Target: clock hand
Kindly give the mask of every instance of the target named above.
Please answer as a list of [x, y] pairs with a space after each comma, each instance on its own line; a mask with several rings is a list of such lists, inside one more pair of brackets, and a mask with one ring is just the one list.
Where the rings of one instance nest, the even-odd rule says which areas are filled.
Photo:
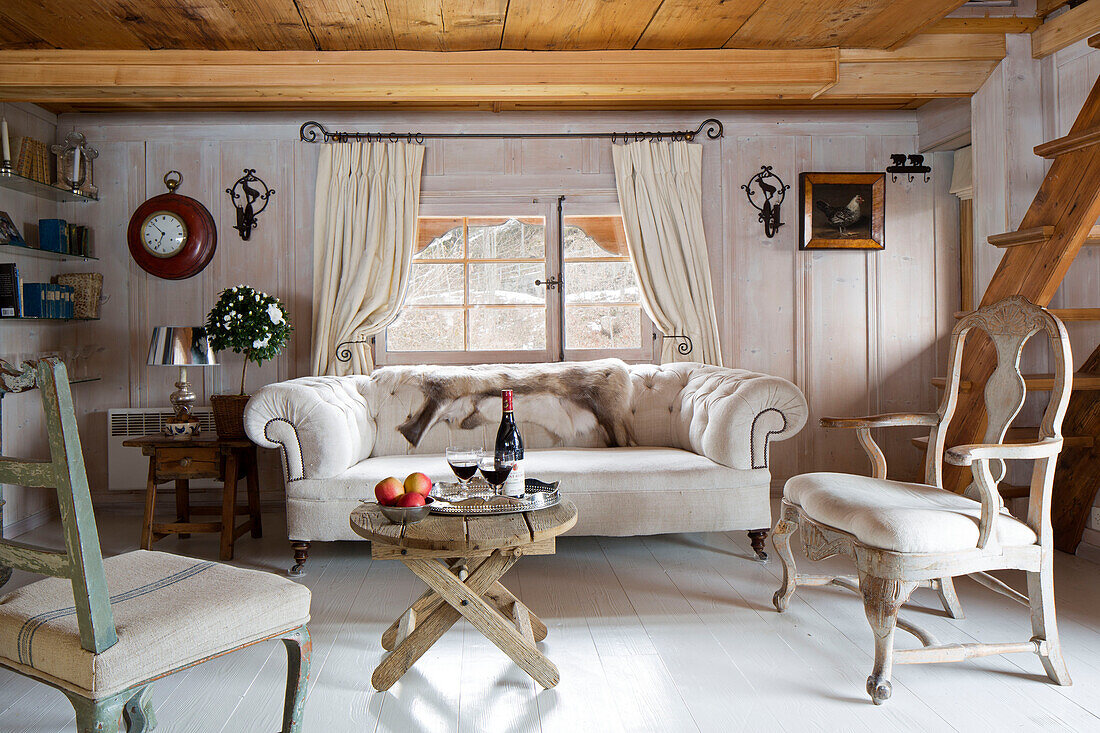
[[157, 231], [161, 233], [162, 237], [165, 233], [152, 221], [148, 223], [155, 228], [157, 229]]

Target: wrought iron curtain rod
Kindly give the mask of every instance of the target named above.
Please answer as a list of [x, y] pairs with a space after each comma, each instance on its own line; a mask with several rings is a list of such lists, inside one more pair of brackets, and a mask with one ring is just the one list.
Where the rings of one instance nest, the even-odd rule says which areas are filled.
[[308, 121], [300, 127], [300, 140], [310, 143], [347, 142], [353, 140], [362, 140], [368, 142], [397, 142], [401, 141], [421, 143], [427, 139], [479, 138], [518, 139], [540, 138], [544, 139], [595, 138], [609, 139], [614, 143], [620, 141], [625, 142], [650, 139], [659, 141], [663, 139], [693, 141], [703, 133], [711, 140], [723, 137], [723, 125], [717, 118], [707, 118], [694, 130], [619, 132], [559, 132], [537, 133], [462, 133], [330, 132], [320, 122]]

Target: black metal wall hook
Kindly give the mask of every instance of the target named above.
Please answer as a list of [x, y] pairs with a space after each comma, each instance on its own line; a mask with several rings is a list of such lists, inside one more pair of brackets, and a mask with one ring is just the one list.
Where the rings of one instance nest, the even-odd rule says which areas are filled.
[[[791, 187], [781, 180], [773, 171], [771, 166], [762, 165], [760, 171], [751, 178], [748, 183], [740, 187], [745, 190], [750, 204], [758, 210], [758, 219], [764, 226], [765, 233], [768, 238], [774, 237], [783, 223], [780, 219], [780, 206], [785, 198], [785, 192]], [[762, 196], [762, 203], [758, 205], [754, 196], [759, 192]], [[769, 179], [775, 182], [770, 184]], [[755, 182], [756, 189], [752, 188]]]
[[[237, 212], [237, 222], [234, 227], [240, 234], [243, 241], [249, 240], [252, 229], [258, 226], [257, 216], [265, 209], [271, 196], [275, 194], [275, 190], [268, 187], [266, 183], [255, 176], [255, 169], [245, 169], [242, 177], [236, 181], [233, 187], [226, 189]], [[262, 192], [248, 184], [257, 183], [263, 188]], [[262, 202], [257, 209], [256, 202]], [[241, 192], [237, 193], [239, 187]]]
[[931, 170], [930, 166], [924, 164], [924, 156], [917, 154], [908, 155], [908, 165], [906, 161], [907, 156], [903, 154], [890, 154], [892, 164], [886, 167], [885, 172], [890, 173], [892, 182], [897, 182], [897, 175], [907, 175], [910, 183], [914, 181], [914, 174], [923, 174], [924, 183], [931, 181], [929, 174]]

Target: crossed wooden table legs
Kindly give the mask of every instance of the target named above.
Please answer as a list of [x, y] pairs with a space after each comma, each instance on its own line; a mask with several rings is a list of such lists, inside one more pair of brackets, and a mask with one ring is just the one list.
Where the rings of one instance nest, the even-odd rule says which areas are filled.
[[[498, 549], [486, 558], [453, 559], [447, 564], [438, 559], [399, 559], [430, 587], [382, 636], [382, 647], [390, 652], [374, 671], [371, 684], [379, 691], [387, 690], [452, 626], [463, 616], [544, 688], [553, 688], [559, 681], [558, 668], [535, 647], [547, 634], [547, 626], [498, 581], [520, 559], [521, 553], [514, 549]], [[466, 562], [477, 563], [476, 567], [467, 569]], [[460, 579], [468, 569], [469, 573], [464, 581]]]

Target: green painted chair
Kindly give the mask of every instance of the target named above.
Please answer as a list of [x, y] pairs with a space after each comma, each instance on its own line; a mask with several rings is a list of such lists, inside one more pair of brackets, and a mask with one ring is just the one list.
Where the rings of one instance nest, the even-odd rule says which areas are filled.
[[0, 360], [0, 391], [14, 392], [40, 388], [52, 453], [50, 462], [0, 458], [0, 483], [57, 489], [66, 550], [49, 550], [0, 539], [0, 582], [7, 579], [5, 566], [51, 576], [17, 589], [0, 598], [0, 665], [61, 690], [74, 705], [79, 733], [117, 732], [124, 714], [130, 733], [150, 731], [157, 725], [150, 696], [154, 680], [255, 643], [279, 639], [287, 646], [288, 674], [282, 729], [284, 733], [301, 731], [311, 649], [307, 625], [311, 593], [305, 587], [275, 575], [160, 552], [136, 551], [104, 560], [101, 553], [65, 366], [56, 359], [43, 359], [18, 371]]

